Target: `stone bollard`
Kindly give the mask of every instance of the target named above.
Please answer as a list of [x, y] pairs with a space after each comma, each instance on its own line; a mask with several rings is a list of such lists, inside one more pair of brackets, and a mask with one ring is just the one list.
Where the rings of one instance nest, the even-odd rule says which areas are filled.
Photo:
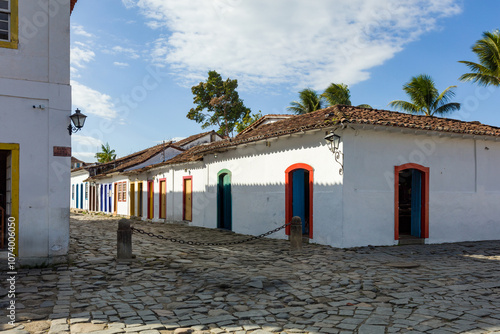
[[117, 260], [132, 260], [132, 232], [129, 220], [125, 219], [121, 219], [118, 223], [117, 238]]
[[297, 216], [294, 216], [291, 221], [290, 232], [290, 243], [291, 251], [296, 251], [300, 252], [302, 249], [302, 225], [301, 218]]

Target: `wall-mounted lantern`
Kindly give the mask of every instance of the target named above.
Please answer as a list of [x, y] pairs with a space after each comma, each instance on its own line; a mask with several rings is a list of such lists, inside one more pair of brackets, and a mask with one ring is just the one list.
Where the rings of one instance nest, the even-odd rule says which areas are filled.
[[72, 133], [75, 133], [80, 130], [84, 125], [87, 116], [81, 113], [80, 109], [76, 109], [75, 113], [70, 116], [69, 116], [74, 126], [73, 127], [70, 123], [67, 128], [68, 130], [70, 135], [72, 135]]
[[[335, 160], [341, 167], [339, 170], [339, 174], [342, 175], [343, 173], [343, 154], [344, 153], [340, 152], [339, 148], [341, 137], [337, 135], [332, 131], [324, 138], [328, 145], [330, 150], [334, 155]], [[342, 162], [340, 160], [341, 158]]]

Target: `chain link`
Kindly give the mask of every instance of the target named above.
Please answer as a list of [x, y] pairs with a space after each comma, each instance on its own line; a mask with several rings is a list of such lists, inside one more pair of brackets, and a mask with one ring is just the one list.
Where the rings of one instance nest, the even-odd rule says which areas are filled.
[[148, 232], [144, 230], [133, 227], [131, 227], [132, 232], [137, 232], [141, 234], [147, 235], [147, 236], [178, 243], [199, 246], [221, 246], [241, 244], [244, 243], [263, 238], [267, 236], [277, 232], [282, 229], [292, 224], [291, 222], [283, 225], [275, 229], [257, 236], [253, 236], [248, 238], [236, 241], [215, 243], [209, 243], [193, 241], [185, 241], [180, 239], [172, 238], [165, 237], [161, 235], [157, 235], [151, 232]]

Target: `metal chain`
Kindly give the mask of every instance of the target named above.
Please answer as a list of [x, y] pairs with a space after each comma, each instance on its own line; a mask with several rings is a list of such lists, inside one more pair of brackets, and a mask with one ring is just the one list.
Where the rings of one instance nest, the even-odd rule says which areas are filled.
[[237, 241], [216, 243], [209, 243], [193, 241], [186, 241], [174, 238], [165, 237], [161, 235], [157, 235], [151, 232], [147, 232], [141, 229], [136, 228], [131, 226], [131, 231], [146, 235], [150, 237], [155, 237], [159, 239], [175, 242], [182, 244], [194, 245], [199, 246], [218, 246], [233, 245], [240, 244], [259, 239], [275, 233], [280, 230], [292, 224], [291, 222], [283, 225], [275, 229], [257, 236], [252, 236], [252, 237]]

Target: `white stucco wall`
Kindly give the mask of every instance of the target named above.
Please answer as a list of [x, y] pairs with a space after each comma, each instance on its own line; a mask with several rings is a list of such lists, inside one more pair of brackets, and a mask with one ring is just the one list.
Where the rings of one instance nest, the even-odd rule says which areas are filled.
[[[29, 1], [19, 1], [19, 27], [20, 41], [18, 49], [0, 48], [0, 58], [2, 62], [0, 69], [0, 143], [16, 143], [20, 145], [19, 222], [19, 263], [30, 264], [61, 261], [67, 255], [69, 243], [69, 208], [68, 191], [70, 187], [70, 157], [53, 157], [53, 146], [71, 147], [71, 142], [67, 129], [71, 107], [71, 90], [69, 84], [69, 34], [70, 2], [51, 0], [33, 3]], [[44, 105], [45, 109], [33, 109], [34, 105]]]
[[466, 138], [451, 137], [446, 135], [426, 134], [419, 132], [415, 134], [396, 132], [364, 130], [357, 131], [345, 130], [343, 134], [345, 159], [343, 247], [367, 245], [389, 245], [398, 243], [394, 239], [394, 167], [407, 163], [415, 163], [429, 168], [429, 237], [425, 242], [432, 243], [500, 239], [500, 209], [497, 204], [500, 200], [500, 181], [496, 173], [496, 167], [500, 161], [500, 143]]
[[[71, 172], [71, 176], [70, 201], [70, 208], [76, 208], [81, 209], [88, 210], [89, 206], [89, 202], [88, 195], [86, 197], [86, 188], [88, 183], [83, 181], [89, 177], [88, 171], [84, 170], [78, 170], [80, 171]], [[79, 205], [81, 204], [80, 199], [80, 192], [78, 195], [79, 202], [77, 206], [76, 199], [77, 199], [76, 192], [76, 186], [80, 187], [83, 184], [83, 208]], [[75, 194], [73, 197], [73, 186], [75, 186]]]
[[[217, 227], [217, 175], [220, 170], [227, 169], [232, 172], [232, 227], [235, 232], [254, 235], [263, 233], [285, 224], [285, 172], [288, 167], [298, 163], [303, 163], [312, 167], [314, 171], [313, 200], [313, 238], [310, 242], [332, 245], [339, 245], [341, 236], [339, 232], [342, 222], [342, 177], [338, 172], [339, 165], [335, 162], [323, 139], [325, 134], [322, 130], [314, 133], [283, 138], [271, 142], [269, 147], [264, 143], [252, 144], [222, 153], [217, 153], [217, 158], [211, 155], [205, 157], [208, 171], [208, 182], [204, 223], [205, 227]], [[280, 238], [285, 238], [284, 230], [270, 236]]]

